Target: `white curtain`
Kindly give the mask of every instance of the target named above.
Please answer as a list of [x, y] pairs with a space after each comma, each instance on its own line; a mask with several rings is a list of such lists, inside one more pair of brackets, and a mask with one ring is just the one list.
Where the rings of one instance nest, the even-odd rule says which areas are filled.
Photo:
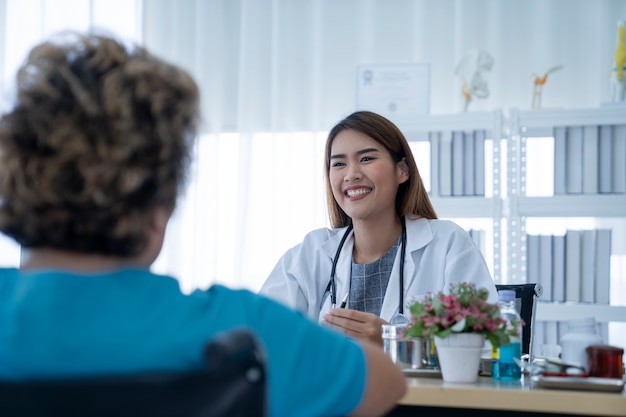
[[112, 32], [125, 39], [140, 41], [141, 29], [141, 2], [137, 0], [0, 0], [0, 45], [1, 49], [0, 58], [0, 72], [4, 99], [11, 90], [15, 72], [32, 46], [53, 33], [65, 30], [86, 30], [90, 28], [96, 28]]
[[[153, 52], [188, 69], [201, 84], [203, 123], [190, 185], [171, 222], [164, 248], [154, 269], [178, 276], [184, 289], [204, 288], [215, 282], [257, 290], [281, 254], [302, 239], [306, 231], [327, 225], [323, 177], [323, 147], [326, 133], [335, 122], [355, 109], [356, 65], [367, 63], [427, 62], [431, 66], [430, 111], [436, 115], [462, 111], [461, 82], [454, 74], [455, 65], [471, 47], [485, 50], [495, 59], [492, 70], [483, 74], [491, 92], [487, 99], [471, 101], [470, 110], [530, 108], [533, 88], [532, 74], [540, 74], [558, 64], [564, 68], [550, 75], [543, 90], [543, 107], [594, 108], [609, 99], [609, 71], [615, 46], [617, 19], [626, 19], [626, 2], [619, 0], [146, 0], [0, 0], [0, 20], [4, 15], [0, 59], [3, 88], [11, 88], [9, 79], [31, 43], [53, 31], [68, 27], [83, 29], [93, 26], [105, 27], [124, 37], [144, 42]], [[422, 170], [428, 159], [426, 148], [415, 155]]]
[[541, 74], [559, 63], [564, 69], [550, 76], [544, 90], [543, 107], [594, 107], [609, 99], [609, 72], [616, 41], [617, 19], [626, 19], [626, 2], [619, 0], [416, 0], [145, 0], [144, 31], [146, 44], [159, 53], [184, 65], [195, 73], [203, 88], [206, 130], [212, 132], [235, 131], [324, 131], [354, 107], [356, 65], [361, 63], [426, 62], [432, 67], [431, 114], [453, 113], [462, 109], [461, 82], [454, 77], [454, 67], [469, 48], [481, 48], [493, 56], [495, 63], [492, 70], [485, 74], [491, 91], [489, 98], [472, 102], [470, 110], [517, 107], [529, 108], [532, 97], [532, 73]]
[[[144, 0], [144, 36], [145, 45], [161, 56], [178, 62], [192, 72], [201, 85], [204, 122], [193, 183], [170, 228], [169, 239], [156, 269], [175, 273], [186, 288], [205, 287], [213, 282], [258, 289], [282, 252], [302, 240], [306, 231], [326, 225], [322, 161], [324, 137], [332, 125], [355, 108], [356, 68], [357, 64], [421, 62], [431, 65], [430, 113], [435, 114], [455, 113], [462, 110], [461, 82], [454, 74], [455, 65], [471, 47], [487, 51], [495, 59], [492, 70], [483, 74], [489, 85], [490, 97], [470, 103], [470, 110], [529, 108], [532, 100], [534, 75], [541, 75], [558, 64], [564, 68], [549, 75], [543, 90], [542, 107], [594, 108], [609, 100], [609, 72], [615, 45], [618, 19], [626, 19], [626, 2], [619, 0], [436, 0], [181, 0]], [[417, 152], [418, 164], [428, 158], [427, 154]]]

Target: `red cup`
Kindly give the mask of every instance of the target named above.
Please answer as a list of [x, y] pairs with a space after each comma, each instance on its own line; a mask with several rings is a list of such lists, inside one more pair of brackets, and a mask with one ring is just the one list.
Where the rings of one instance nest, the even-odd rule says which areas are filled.
[[622, 359], [624, 352], [624, 348], [606, 345], [589, 345], [586, 349], [588, 360], [588, 374], [593, 377], [621, 379], [623, 375], [623, 366]]

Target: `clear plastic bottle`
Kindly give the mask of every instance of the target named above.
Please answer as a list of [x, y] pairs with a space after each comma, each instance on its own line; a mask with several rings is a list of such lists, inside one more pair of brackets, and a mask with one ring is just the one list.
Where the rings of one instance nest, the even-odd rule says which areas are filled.
[[563, 362], [578, 364], [582, 366], [588, 371], [588, 360], [586, 351], [586, 347], [593, 345], [598, 345], [602, 344], [602, 338], [596, 332], [596, 322], [594, 317], [586, 317], [582, 318], [568, 320], [568, 331], [561, 339], [562, 352], [561, 357]]
[[521, 336], [522, 332], [521, 325], [521, 318], [515, 307], [515, 290], [500, 290], [498, 293], [498, 302], [502, 316], [507, 322], [507, 326], [512, 327], [516, 325], [518, 337], [511, 337], [510, 343], [493, 349], [492, 360], [492, 378], [496, 380], [512, 381], [521, 379], [521, 370], [519, 366], [513, 358], [521, 359]]

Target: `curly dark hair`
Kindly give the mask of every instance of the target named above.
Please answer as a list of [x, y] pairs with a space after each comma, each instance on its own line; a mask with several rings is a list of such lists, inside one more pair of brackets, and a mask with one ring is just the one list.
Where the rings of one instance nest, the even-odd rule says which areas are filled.
[[33, 48], [17, 74], [17, 89], [15, 103], [0, 119], [0, 230], [27, 248], [53, 248], [78, 252], [133, 257], [145, 247], [144, 230], [151, 213], [157, 206], [173, 210], [180, 192], [185, 184], [198, 122], [199, 91], [195, 81], [187, 72], [152, 55], [143, 47], [127, 45], [111, 36], [101, 34], [67, 32], [57, 35]]

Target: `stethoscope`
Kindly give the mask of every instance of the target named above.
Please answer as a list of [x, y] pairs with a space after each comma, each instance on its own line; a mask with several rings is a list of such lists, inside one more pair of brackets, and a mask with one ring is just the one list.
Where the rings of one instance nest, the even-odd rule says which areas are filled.
[[[399, 275], [399, 302], [398, 313], [392, 317], [390, 324], [408, 324], [408, 320], [404, 314], [404, 268], [406, 248], [406, 222], [403, 216], [401, 220], [402, 228], [401, 249]], [[353, 226], [351, 223], [342, 237], [332, 262], [330, 280], [325, 292], [330, 292], [331, 306], [332, 308], [336, 308], [337, 298], [336, 279], [335, 278], [336, 268], [341, 251], [349, 234], [353, 230]]]

